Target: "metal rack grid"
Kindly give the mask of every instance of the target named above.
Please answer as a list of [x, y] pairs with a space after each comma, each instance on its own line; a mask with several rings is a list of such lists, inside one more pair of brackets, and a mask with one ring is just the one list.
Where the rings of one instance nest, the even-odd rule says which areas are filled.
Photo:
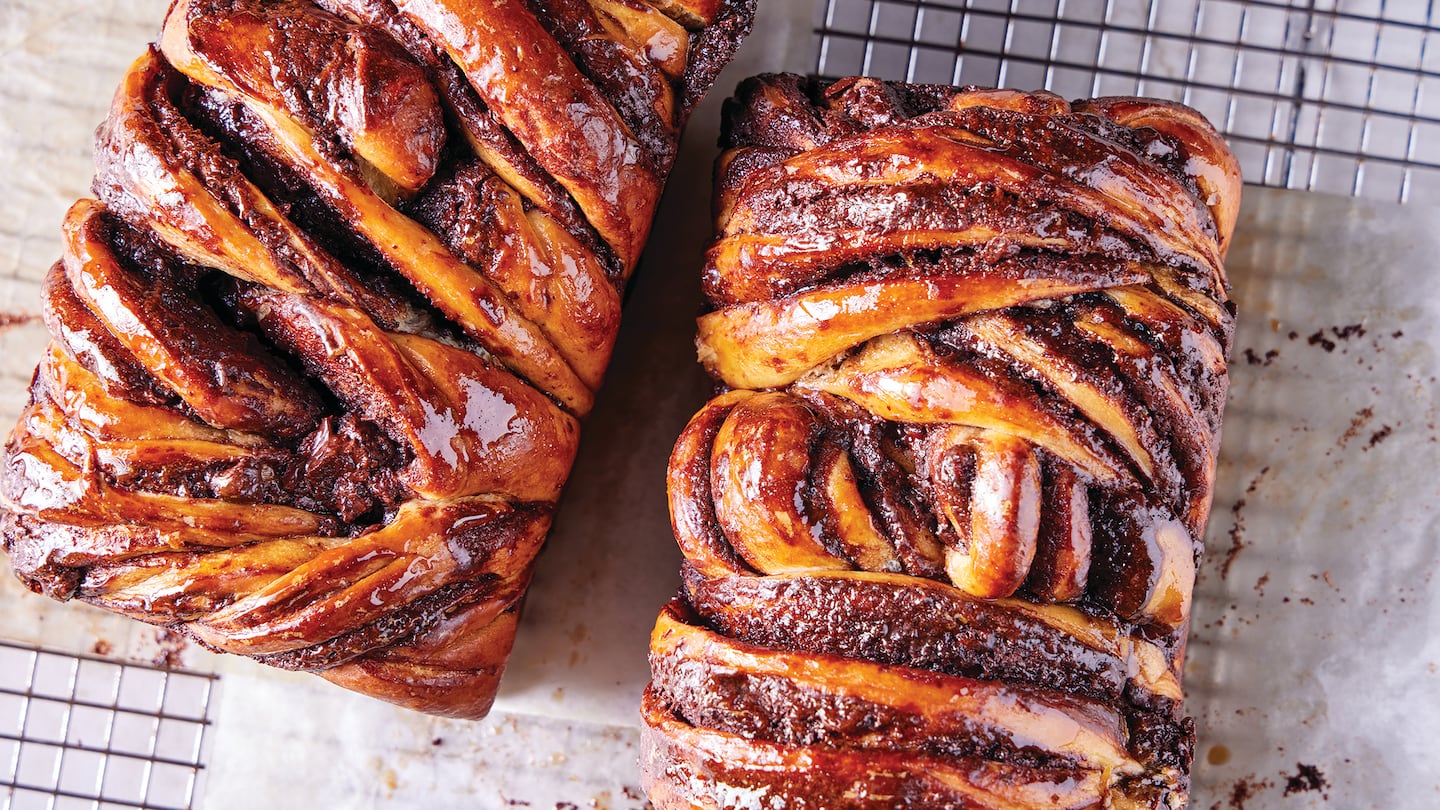
[[7, 810], [52, 810], [130, 808], [149, 810], [179, 810], [191, 807], [198, 796], [206, 731], [217, 676], [178, 671], [52, 651], [0, 641], [0, 808]]
[[818, 0], [815, 24], [818, 74], [833, 77], [857, 74], [910, 81], [1049, 89], [1069, 98], [1103, 95], [1144, 95], [1179, 100], [1200, 110], [1227, 134], [1249, 183], [1440, 205], [1440, 3], [1435, 0], [899, 0]]

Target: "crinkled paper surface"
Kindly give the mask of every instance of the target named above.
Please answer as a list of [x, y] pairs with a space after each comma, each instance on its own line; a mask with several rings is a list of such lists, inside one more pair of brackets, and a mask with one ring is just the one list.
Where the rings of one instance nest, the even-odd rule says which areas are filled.
[[[1203, 809], [1440, 807], [1440, 760], [1433, 754], [1440, 717], [1440, 443], [1436, 347], [1440, 345], [1440, 211], [1249, 187], [1229, 267], [1240, 316], [1217, 494], [1197, 596], [1186, 686], [1200, 728], [1194, 806]], [[692, 338], [720, 97], [747, 73], [810, 67], [809, 3], [764, 0], [756, 32], [693, 122], [627, 309], [616, 355], [530, 597], [495, 715], [473, 725], [424, 717], [353, 695], [315, 679], [186, 649], [186, 665], [221, 673], [199, 805], [208, 809], [271, 806], [409, 806], [639, 808], [635, 728], [649, 626], [678, 583], [678, 562], [665, 513], [664, 468], [670, 446], [709, 388], [694, 359]], [[154, 35], [167, 3], [162, 1], [0, 0], [0, 313], [37, 313], [39, 279], [58, 255], [60, 215], [89, 184], [89, 140], [126, 65]], [[0, 577], [0, 637], [83, 653], [102, 641], [118, 654], [147, 661], [162, 650], [150, 628], [77, 605], [58, 605], [23, 592], [7, 573]], [[0, 331], [0, 417], [8, 426], [23, 405], [30, 372], [46, 340], [42, 326], [30, 321]]]

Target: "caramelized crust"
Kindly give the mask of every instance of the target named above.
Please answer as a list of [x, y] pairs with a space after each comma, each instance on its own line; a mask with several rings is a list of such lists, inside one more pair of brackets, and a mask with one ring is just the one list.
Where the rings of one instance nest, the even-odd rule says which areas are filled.
[[617, 333], [622, 292], [640, 254], [687, 114], [748, 29], [753, 1], [644, 3], [636, 0], [175, 0], [156, 46], [131, 66], [97, 135], [96, 200], [79, 200], [65, 217], [65, 254], [44, 280], [44, 315], [53, 339], [34, 377], [29, 405], [7, 441], [0, 481], [4, 546], [21, 580], [55, 599], [75, 598], [185, 633], [206, 647], [301, 671], [416, 710], [475, 719], [488, 711], [511, 647], [522, 600]]
[[699, 357], [724, 390], [691, 420], [670, 458], [669, 493], [675, 536], [685, 556], [683, 592], [662, 612], [651, 640], [652, 681], [644, 697], [642, 769], [657, 808], [1177, 808], [1187, 803], [1193, 735], [1180, 686], [1194, 577], [1211, 502], [1232, 323], [1223, 260], [1241, 191], [1236, 163], [1215, 131], [1191, 109], [1141, 98], [1067, 102], [1050, 94], [770, 75], [747, 80], [728, 104], [717, 175], [717, 232], [703, 277], [710, 308], [699, 320]]

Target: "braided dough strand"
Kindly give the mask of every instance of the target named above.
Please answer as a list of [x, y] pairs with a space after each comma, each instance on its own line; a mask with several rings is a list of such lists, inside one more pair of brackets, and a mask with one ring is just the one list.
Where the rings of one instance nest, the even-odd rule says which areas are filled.
[[129, 68], [97, 137], [96, 200], [79, 200], [65, 217], [65, 253], [44, 280], [45, 319], [53, 337], [32, 384], [30, 403], [6, 444], [1, 486], [4, 546], [24, 583], [57, 599], [75, 598], [184, 633], [206, 647], [317, 674], [345, 687], [429, 713], [474, 718], [488, 712], [516, 630], [519, 608], [615, 341], [623, 289], [639, 257], [688, 110], [750, 23], [752, 3], [649, 5], [632, 0], [469, 3], [456, 0], [176, 0], [155, 46]]
[[1215, 131], [1189, 108], [1137, 98], [1068, 103], [1052, 95], [843, 80], [829, 85], [789, 75], [749, 79], [730, 103], [718, 173], [717, 235], [703, 277], [711, 309], [699, 318], [698, 356], [727, 392], [709, 402], [683, 432], [671, 458], [668, 488], [676, 537], [685, 556], [683, 589], [654, 629], [642, 762], [653, 801], [661, 808], [728, 808], [751, 796], [779, 807], [1179, 807], [1186, 801], [1193, 734], [1180, 687], [1194, 578], [1213, 491], [1232, 317], [1222, 261], [1240, 196], [1237, 165]]

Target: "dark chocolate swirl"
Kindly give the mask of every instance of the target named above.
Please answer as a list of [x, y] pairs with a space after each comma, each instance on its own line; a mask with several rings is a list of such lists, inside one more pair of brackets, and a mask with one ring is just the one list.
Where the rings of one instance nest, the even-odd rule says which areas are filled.
[[35, 376], [30, 404], [6, 446], [1, 488], [5, 547], [21, 580], [56, 599], [75, 598], [184, 632], [208, 647], [319, 675], [349, 688], [432, 713], [475, 718], [488, 711], [514, 636], [519, 605], [615, 340], [623, 289], [639, 257], [686, 117], [748, 28], [753, 2], [598, 0], [177, 0], [155, 47], [132, 65], [97, 136], [96, 197], [76, 203], [65, 220], [65, 254], [44, 283], [46, 320], [54, 338]]
[[1186, 801], [1193, 735], [1180, 688], [1194, 577], [1212, 496], [1233, 315], [1222, 260], [1234, 224], [1240, 186], [1237, 165], [1216, 132], [1192, 109], [1138, 98], [1066, 102], [1052, 94], [915, 86], [852, 78], [830, 84], [784, 75], [750, 79], [729, 104], [718, 174], [717, 231], [703, 277], [711, 309], [699, 319], [699, 357], [724, 390], [692, 419], [670, 458], [669, 493], [676, 538], [685, 556], [683, 593], [662, 613], [652, 638], [643, 766], [657, 808], [963, 807], [982, 808], [1177, 807]]

